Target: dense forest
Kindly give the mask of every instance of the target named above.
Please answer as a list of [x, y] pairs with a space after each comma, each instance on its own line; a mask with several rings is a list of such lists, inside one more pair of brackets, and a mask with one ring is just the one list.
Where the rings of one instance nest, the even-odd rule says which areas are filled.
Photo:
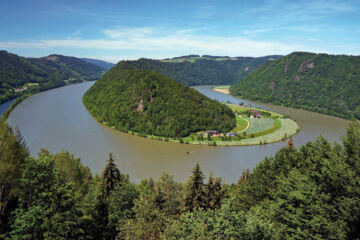
[[269, 62], [261, 66], [252, 72], [246, 77], [239, 81], [230, 88], [231, 93], [248, 99], [255, 100], [304, 109], [350, 119], [355, 117], [360, 119], [360, 56], [333, 55], [296, 52], [277, 60]]
[[66, 84], [80, 82], [84, 80], [96, 80], [104, 73], [105, 69], [77, 58], [58, 55], [52, 55], [41, 58], [25, 58], [4, 51], [0, 51], [0, 104], [11, 99], [21, 96], [26, 92], [36, 92], [66, 85]]
[[322, 136], [298, 149], [291, 144], [278, 151], [274, 157], [267, 158], [261, 162], [252, 170], [239, 173], [238, 184], [226, 184], [218, 177], [210, 176], [206, 179], [199, 165], [196, 163], [186, 183], [174, 181], [174, 176], [164, 173], [158, 180], [148, 179], [136, 184], [131, 182], [128, 177], [114, 161], [118, 156], [109, 155], [107, 163], [101, 175], [92, 175], [90, 169], [82, 165], [80, 159], [65, 151], [54, 154], [42, 149], [37, 158], [30, 157], [24, 141], [19, 131], [13, 131], [6, 122], [0, 121], [0, 235], [1, 239], [122, 239], [199, 239], [203, 240], [216, 239], [222, 240], [239, 239], [249, 240], [272, 239], [360, 239], [360, 123], [356, 122], [350, 124], [341, 144], [331, 144]]
[[166, 137], [183, 137], [200, 130], [217, 130], [225, 133], [235, 127], [236, 123], [235, 115], [227, 106], [209, 98], [192, 89], [156, 72], [139, 70], [127, 70], [123, 68], [123, 63], [120, 62], [117, 66], [111, 69], [86, 92], [83, 97], [83, 101], [85, 105], [95, 118], [109, 126], [125, 132], [131, 131], [143, 134], [147, 134]]
[[237, 57], [233, 58], [227, 57], [222, 57], [205, 55], [201, 57], [198, 55], [191, 55], [187, 56], [184, 56], [171, 59], [159, 60], [155, 60], [142, 58], [136, 61], [122, 61], [123, 64], [136, 69], [147, 70], [151, 70], [165, 75], [181, 83], [189, 86], [198, 85], [229, 85], [234, 83], [261, 65], [269, 61], [280, 58], [280, 55], [275, 55], [255, 58], [253, 57]]

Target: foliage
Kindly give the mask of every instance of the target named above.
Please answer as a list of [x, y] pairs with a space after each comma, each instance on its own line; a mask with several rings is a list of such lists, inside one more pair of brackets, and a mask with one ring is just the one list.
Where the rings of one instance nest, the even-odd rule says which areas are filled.
[[54, 167], [54, 161], [52, 157], [43, 155], [38, 159], [28, 158], [25, 164], [21, 180], [21, 194], [19, 194], [19, 206], [15, 211], [14, 218], [12, 224], [11, 239], [80, 239], [84, 234], [80, 226], [79, 220], [82, 214], [75, 198], [71, 183], [65, 184], [59, 184], [57, 181], [57, 174]]
[[207, 202], [205, 194], [204, 183], [203, 184], [204, 175], [200, 167], [198, 161], [192, 170], [192, 175], [188, 180], [186, 184], [184, 199], [184, 210], [187, 211], [192, 211], [204, 208], [206, 208], [206, 204]]
[[155, 60], [142, 58], [136, 61], [124, 61], [117, 63], [123, 67], [121, 68], [130, 69], [151, 70], [165, 75], [175, 80], [180, 83], [190, 86], [197, 85], [224, 85], [231, 84], [244, 77], [250, 72], [271, 59], [277, 59], [282, 56], [277, 55], [254, 58], [252, 57], [240, 57], [232, 58], [226, 57], [223, 61], [216, 60], [220, 57], [212, 56], [205, 56], [201, 57], [196, 55], [191, 55], [175, 58], [168, 61]]
[[103, 193], [103, 197], [106, 201], [108, 199], [110, 195], [112, 190], [119, 184], [122, 182], [122, 178], [119, 170], [114, 162], [114, 161], [112, 153], [110, 153], [108, 162], [104, 169], [102, 175]]
[[4, 121], [0, 121], [0, 236], [8, 228], [9, 214], [15, 206], [17, 201], [17, 197], [20, 191], [20, 180], [22, 173], [22, 167], [24, 163], [25, 159], [29, 154], [24, 141], [23, 140], [21, 135], [18, 130], [14, 133], [10, 126]]
[[358, 56], [333, 55], [296, 52], [277, 60], [269, 62], [261, 66], [252, 72], [246, 77], [240, 80], [230, 88], [231, 93], [242, 97], [248, 99], [295, 107], [350, 119], [355, 117], [359, 118], [358, 110], [360, 99], [360, 76], [359, 72], [360, 60]]
[[[25, 93], [32, 93], [41, 91], [66, 85], [68, 83], [82, 82], [84, 80], [95, 80], [99, 78], [105, 69], [77, 58], [58, 55], [51, 55], [47, 57], [39, 58], [25, 58], [4, 51], [0, 51], [0, 104], [6, 101], [13, 99], [22, 95]], [[19, 88], [27, 86], [27, 90], [15, 92], [15, 88]]]
[[[131, 183], [128, 176], [120, 174], [111, 155], [102, 177], [92, 175], [81, 163], [79, 159], [67, 152], [54, 154], [42, 149], [37, 160], [29, 156], [20, 133], [14, 133], [6, 123], [1, 122], [0, 129], [0, 172], [1, 184], [7, 183], [6, 194], [11, 193], [12, 205], [3, 212], [0, 238], [5, 239], [214, 239], [224, 240], [239, 239], [359, 239], [360, 207], [360, 123], [356, 121], [350, 124], [343, 139], [343, 145], [329, 143], [323, 136], [297, 149], [291, 144], [258, 164], [252, 171], [242, 171], [238, 184], [225, 185], [220, 179], [210, 175], [208, 182], [204, 183], [204, 175], [198, 163], [194, 167], [188, 181], [184, 184], [175, 181], [173, 176], [165, 173], [155, 182], [151, 179], [142, 181], [138, 184]], [[108, 192], [104, 191], [104, 181], [108, 183]], [[108, 193], [106, 202], [103, 196]]]
[[217, 130], [225, 132], [235, 127], [236, 121], [233, 112], [226, 106], [208, 98], [196, 91], [178, 83], [173, 80], [155, 72], [135, 70], [123, 70], [119, 64], [109, 71], [86, 92], [83, 98], [84, 104], [97, 120], [106, 124], [119, 130], [136, 132], [140, 134], [146, 134], [167, 137], [183, 137], [200, 130]]

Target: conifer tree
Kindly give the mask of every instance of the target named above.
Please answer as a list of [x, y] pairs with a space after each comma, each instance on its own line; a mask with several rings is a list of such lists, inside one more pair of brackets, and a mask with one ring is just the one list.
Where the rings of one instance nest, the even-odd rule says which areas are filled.
[[190, 176], [187, 182], [184, 199], [184, 207], [185, 211], [191, 211], [202, 208], [206, 208], [206, 199], [204, 189], [204, 182], [203, 184], [204, 175], [200, 167], [198, 161], [192, 170], [192, 176]]
[[347, 158], [346, 162], [357, 171], [358, 175], [360, 172], [360, 122], [356, 121], [348, 125], [346, 135], [342, 138], [345, 149], [347, 157]]
[[113, 155], [114, 154], [110, 153], [109, 156], [108, 164], [105, 167], [102, 174], [103, 188], [103, 196], [106, 200], [110, 195], [111, 191], [115, 188], [115, 186], [121, 182], [121, 175], [119, 170], [114, 162]]
[[210, 174], [209, 180], [205, 187], [206, 196], [207, 200], [207, 207], [213, 210], [218, 209], [220, 209], [221, 205], [221, 202], [225, 194], [223, 188], [222, 190], [221, 178], [215, 178], [211, 175]]

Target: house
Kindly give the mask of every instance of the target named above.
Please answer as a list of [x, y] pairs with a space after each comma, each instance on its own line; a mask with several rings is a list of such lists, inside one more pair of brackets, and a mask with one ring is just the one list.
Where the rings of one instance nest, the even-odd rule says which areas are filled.
[[212, 136], [220, 136], [220, 132], [216, 130], [207, 130], [204, 134], [205, 137], [209, 136], [207, 135]]
[[233, 132], [229, 132], [225, 135], [228, 137], [233, 137], [238, 136], [238, 134]]
[[19, 88], [15, 88], [15, 92], [21, 92], [27, 90], [27, 87], [26, 86]]
[[258, 118], [262, 118], [262, 115], [256, 110], [250, 110], [250, 112], [251, 112], [253, 117]]

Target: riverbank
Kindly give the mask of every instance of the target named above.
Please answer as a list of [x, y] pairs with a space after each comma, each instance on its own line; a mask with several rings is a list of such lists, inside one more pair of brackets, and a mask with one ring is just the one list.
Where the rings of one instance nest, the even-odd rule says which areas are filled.
[[[136, 132], [129, 131], [124, 133], [155, 140], [185, 144], [207, 145], [212, 146], [242, 146], [261, 145], [283, 141], [293, 136], [298, 133], [300, 128], [295, 121], [280, 114], [265, 110], [231, 104], [227, 104], [234, 112], [237, 118], [237, 126], [228, 133], [233, 133], [233, 136], [227, 136], [226, 133], [220, 133], [215, 136], [207, 136], [206, 131], [201, 131], [194, 133], [187, 137], [175, 138], [164, 137], [147, 134], [143, 134]], [[249, 114], [253, 111], [265, 115], [268, 117], [260, 118], [254, 118], [252, 115], [247, 118], [246, 114]], [[106, 122], [98, 122], [106, 127], [119, 131], [115, 127], [106, 125]]]
[[2, 121], [2, 120], [6, 121], [8, 118], [12, 110], [19, 104], [24, 100], [28, 98], [28, 97], [32, 95], [33, 94], [27, 93], [26, 93], [15, 99], [7, 109], [6, 111], [2, 113], [0, 120]]
[[0, 115], [0, 120], [4, 120], [6, 121], [13, 109], [19, 104], [26, 99], [32, 95], [54, 89], [80, 83], [89, 82], [85, 80], [81, 82], [72, 82], [66, 83], [66, 85], [57, 86], [50, 88], [39, 89], [39, 88], [36, 90], [32, 89], [32, 91], [26, 92], [25, 92], [16, 98], [10, 100], [8, 101], [13, 101], [9, 107]]
[[215, 91], [229, 95], [231, 94], [229, 90], [230, 89], [230, 85], [225, 85], [227, 86], [219, 86], [213, 87], [214, 92]]

